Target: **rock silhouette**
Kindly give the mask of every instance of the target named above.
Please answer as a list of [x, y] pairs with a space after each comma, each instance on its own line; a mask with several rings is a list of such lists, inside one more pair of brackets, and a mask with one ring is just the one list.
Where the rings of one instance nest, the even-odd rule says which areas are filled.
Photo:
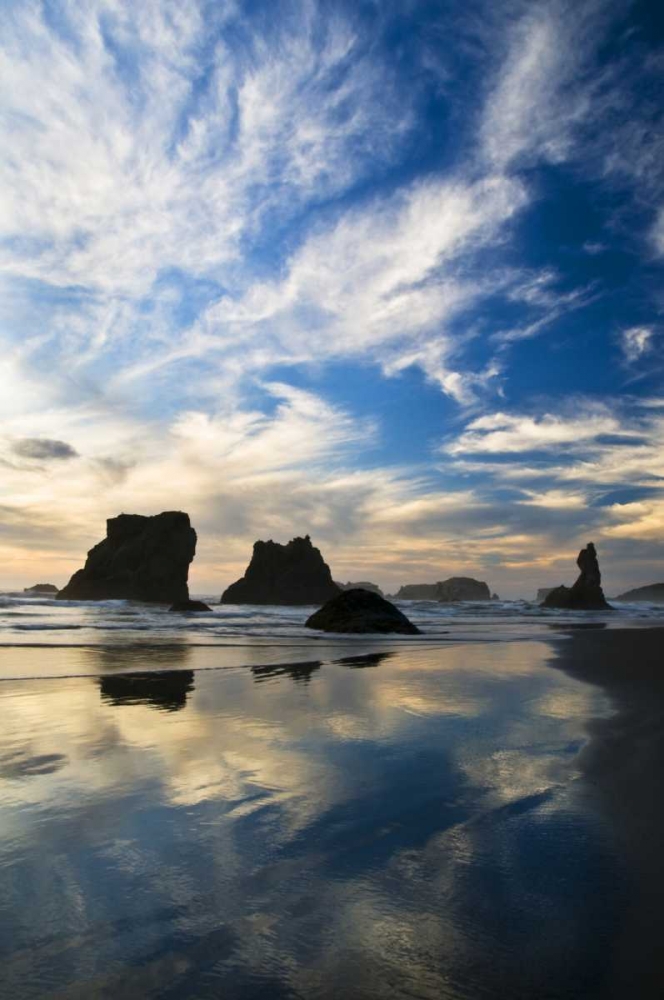
[[577, 579], [571, 588], [564, 586], [553, 588], [547, 595], [542, 603], [543, 607], [595, 610], [610, 609], [610, 605], [606, 602], [601, 585], [601, 576], [595, 546], [591, 541], [579, 554], [577, 561], [580, 573]]
[[394, 605], [374, 592], [362, 589], [344, 590], [329, 601], [306, 621], [306, 627], [327, 632], [350, 633], [381, 633], [418, 634], [420, 630]]
[[243, 578], [228, 587], [221, 596], [221, 603], [244, 604], [294, 605], [320, 604], [339, 594], [339, 588], [333, 581], [329, 567], [324, 561], [319, 549], [313, 546], [309, 535], [295, 538], [285, 545], [270, 541], [258, 541], [254, 544], [252, 558]]
[[540, 588], [537, 590], [536, 603], [542, 603], [551, 592], [557, 588], [551, 587], [546, 587], [544, 588]]
[[396, 600], [432, 600], [444, 603], [450, 603], [458, 601], [478, 601], [491, 600], [491, 593], [488, 586], [485, 582], [465, 577], [454, 577], [432, 584], [414, 584], [402, 586], [395, 596]]
[[84, 568], [76, 572], [66, 586], [57, 595], [59, 599], [80, 600], [128, 599], [137, 601], [174, 603], [188, 600], [188, 570], [195, 553], [196, 535], [185, 512], [169, 511], [153, 516], [123, 514], [107, 520], [107, 537], [89, 551]]
[[630, 602], [644, 602], [660, 604], [664, 604], [664, 583], [657, 583], [632, 589], [617, 596], [615, 600]]
[[178, 601], [171, 606], [169, 610], [172, 612], [182, 613], [197, 612], [209, 612], [213, 610], [208, 605], [201, 601], [188, 599], [184, 601]]
[[46, 583], [40, 583], [24, 589], [24, 593], [33, 594], [50, 594], [54, 595], [58, 593], [58, 587], [52, 584]]

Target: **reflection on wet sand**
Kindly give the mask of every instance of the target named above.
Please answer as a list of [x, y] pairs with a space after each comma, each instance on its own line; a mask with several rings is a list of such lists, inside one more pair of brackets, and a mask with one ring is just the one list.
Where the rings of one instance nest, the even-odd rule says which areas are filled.
[[549, 648], [540, 644], [482, 645], [340, 657], [345, 662], [285, 662], [264, 672], [243, 668], [197, 672], [178, 711], [155, 712], [166, 697], [125, 698], [115, 682], [142, 675], [120, 651], [113, 676], [0, 684], [0, 759], [34, 762], [0, 789], [0, 945], [5, 993], [16, 1000], [42, 996], [251, 1000], [265, 997], [334, 1000], [343, 995], [363, 1000], [411, 996], [451, 1000], [488, 997], [602, 998], [606, 946], [615, 910], [610, 854], [573, 781], [575, 753], [584, 736], [585, 717], [602, 695], [544, 665]]
[[255, 681], [259, 683], [288, 675], [296, 684], [309, 684], [313, 673], [321, 669], [322, 661], [317, 660], [300, 663], [252, 665], [250, 669]]
[[146, 704], [164, 711], [176, 711], [184, 708], [188, 695], [194, 688], [194, 672], [190, 670], [175, 670], [171, 671], [150, 671], [116, 675], [106, 674], [99, 679], [101, 697], [116, 705], [131, 704]]

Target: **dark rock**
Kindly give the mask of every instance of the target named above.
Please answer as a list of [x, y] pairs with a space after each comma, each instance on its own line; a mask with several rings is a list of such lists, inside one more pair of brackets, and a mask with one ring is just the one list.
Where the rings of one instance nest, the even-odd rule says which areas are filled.
[[190, 600], [178, 601], [171, 606], [169, 610], [172, 612], [186, 613], [191, 612], [209, 612], [213, 610], [208, 605], [201, 601], [188, 599]]
[[579, 576], [571, 588], [564, 586], [557, 587], [549, 592], [542, 603], [543, 607], [595, 610], [611, 609], [604, 596], [601, 585], [601, 576], [594, 544], [590, 542], [578, 555], [577, 564], [580, 570]]
[[371, 591], [356, 589], [343, 591], [329, 601], [306, 621], [306, 627], [328, 632], [349, 633], [384, 633], [419, 634], [419, 629], [409, 621], [401, 611], [388, 601]]
[[339, 594], [339, 589], [332, 579], [331, 573], [319, 550], [312, 545], [309, 535], [295, 538], [285, 545], [270, 541], [258, 541], [254, 544], [252, 558], [243, 578], [228, 587], [222, 595], [220, 603], [243, 604], [296, 605], [320, 604]]
[[465, 577], [454, 577], [436, 585], [436, 600], [442, 603], [450, 603], [460, 601], [483, 601], [491, 599], [491, 594], [488, 586], [485, 582]]
[[494, 601], [500, 601], [500, 599], [499, 595], [495, 592], [494, 591], [491, 595], [491, 600]]
[[542, 603], [549, 594], [556, 588], [552, 587], [547, 587], [545, 588], [540, 588], [537, 590], [536, 603]]
[[432, 584], [415, 584], [402, 586], [394, 598], [398, 600], [431, 600], [443, 603], [449, 603], [459, 601], [482, 601], [491, 599], [491, 594], [487, 584], [472, 578], [460, 577], [454, 577]]
[[195, 553], [196, 534], [186, 513], [173, 511], [151, 516], [121, 514], [107, 521], [107, 537], [89, 551], [84, 568], [76, 572], [64, 589], [57, 594], [59, 599], [80, 600], [128, 599], [137, 601], [175, 603], [188, 600], [188, 570]]
[[46, 583], [46, 584], [40, 583], [24, 589], [24, 593], [43, 594], [57, 594], [59, 589], [59, 588], [54, 585]]
[[664, 604], [664, 583], [655, 583], [657, 584], [648, 585], [633, 589], [619, 595], [614, 600], [630, 602], [645, 602], [659, 604]]
[[360, 589], [368, 590], [376, 593], [383, 597], [384, 595], [381, 589], [375, 584], [367, 581], [351, 582], [350, 581], [344, 584], [337, 581], [335, 581], [336, 586], [341, 590]]
[[405, 585], [401, 587], [394, 597], [397, 600], [436, 600], [435, 595], [437, 584], [433, 583], [431, 584], [417, 584]]

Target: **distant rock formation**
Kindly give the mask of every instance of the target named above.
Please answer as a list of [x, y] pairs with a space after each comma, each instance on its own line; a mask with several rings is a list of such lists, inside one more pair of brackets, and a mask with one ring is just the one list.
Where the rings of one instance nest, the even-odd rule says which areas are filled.
[[306, 627], [327, 632], [348, 633], [378, 633], [419, 634], [419, 629], [409, 621], [407, 617], [391, 603], [374, 592], [363, 589], [343, 590], [329, 601], [306, 621]]
[[436, 600], [442, 603], [448, 603], [460, 601], [480, 601], [491, 600], [491, 594], [488, 586], [485, 582], [465, 577], [454, 577], [437, 584], [436, 595]]
[[549, 594], [556, 588], [552, 587], [546, 587], [544, 588], [540, 588], [537, 590], [536, 603], [542, 603]]
[[49, 594], [54, 595], [58, 593], [59, 588], [52, 584], [46, 583], [40, 583], [24, 589], [24, 593], [33, 594]]
[[412, 584], [402, 586], [396, 594], [391, 596], [396, 600], [436, 600], [435, 594], [437, 586], [436, 582], [431, 584]]
[[172, 612], [184, 613], [195, 612], [209, 612], [213, 610], [208, 605], [201, 601], [188, 599], [183, 601], [178, 601], [171, 606], [169, 610]]
[[494, 591], [491, 595], [491, 600], [494, 601], [500, 601], [500, 599], [499, 595], [495, 592]]
[[579, 554], [577, 562], [580, 572], [579, 576], [571, 588], [564, 586], [556, 587], [548, 593], [542, 604], [543, 607], [562, 608], [585, 610], [600, 610], [611, 609], [604, 596], [601, 584], [601, 576], [594, 544], [590, 542]]
[[107, 520], [107, 537], [89, 551], [84, 568], [76, 572], [66, 586], [58, 594], [58, 599], [81, 600], [127, 599], [136, 601], [174, 603], [188, 600], [188, 570], [195, 553], [196, 534], [186, 513], [170, 511], [151, 516], [122, 514]]
[[270, 541], [258, 541], [254, 544], [252, 558], [243, 578], [229, 586], [222, 595], [220, 603], [243, 604], [294, 605], [320, 604], [339, 594], [339, 589], [333, 581], [329, 567], [324, 561], [319, 549], [313, 546], [309, 535], [295, 538], [285, 545]]
[[375, 584], [367, 581], [351, 582], [350, 581], [344, 584], [337, 581], [335, 581], [335, 585], [341, 590], [362, 589], [371, 591], [380, 595], [380, 596], [384, 596], [382, 590]]
[[482, 581], [464, 577], [453, 577], [444, 581], [440, 581], [434, 584], [414, 584], [402, 586], [395, 596], [396, 600], [431, 600], [443, 603], [449, 603], [461, 601], [483, 601], [492, 599], [488, 585]]
[[644, 602], [660, 604], [664, 604], [664, 583], [657, 583], [633, 589], [618, 595], [614, 600], [629, 602]]

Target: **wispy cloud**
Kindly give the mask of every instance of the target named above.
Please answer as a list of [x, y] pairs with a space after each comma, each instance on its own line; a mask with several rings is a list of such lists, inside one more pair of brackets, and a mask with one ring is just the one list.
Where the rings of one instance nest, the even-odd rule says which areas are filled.
[[654, 333], [653, 329], [649, 327], [631, 327], [621, 332], [621, 346], [626, 362], [631, 364], [637, 361], [651, 350]]

